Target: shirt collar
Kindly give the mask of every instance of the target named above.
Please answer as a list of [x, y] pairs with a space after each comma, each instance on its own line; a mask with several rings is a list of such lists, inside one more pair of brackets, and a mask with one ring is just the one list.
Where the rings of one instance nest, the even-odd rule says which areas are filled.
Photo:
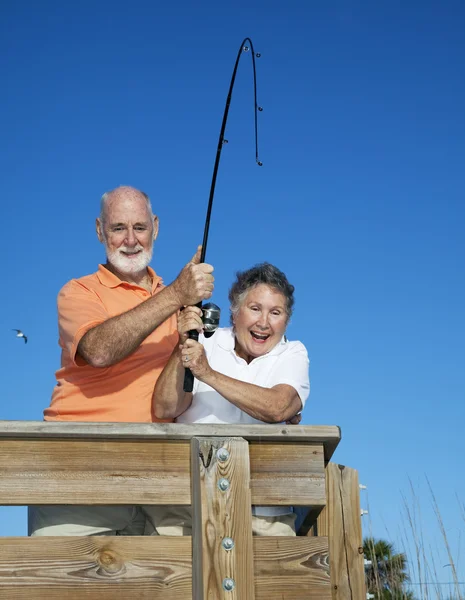
[[[235, 335], [232, 327], [227, 327], [218, 331], [222, 334], [217, 341], [218, 345], [225, 350], [234, 354], [234, 356], [237, 356], [235, 352]], [[268, 356], [280, 354], [282, 352], [283, 352], [287, 343], [285, 336], [282, 336], [281, 340], [273, 347], [271, 351], [262, 356]], [[263, 357], [257, 357], [255, 360]]]
[[[130, 287], [136, 288], [140, 288], [140, 286], [121, 280], [120, 278], [109, 270], [104, 266], [104, 265], [100, 264], [98, 266], [97, 276], [101, 284], [109, 288], [115, 288], [123, 284]], [[152, 293], [156, 290], [158, 286], [162, 284], [162, 279], [154, 271], [149, 265], [147, 268], [148, 272], [152, 279]]]

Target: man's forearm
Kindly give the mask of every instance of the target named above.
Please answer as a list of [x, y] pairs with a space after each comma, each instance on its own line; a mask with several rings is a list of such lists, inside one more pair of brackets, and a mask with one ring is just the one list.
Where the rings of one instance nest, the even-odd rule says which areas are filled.
[[254, 418], [269, 423], [279, 423], [292, 417], [301, 409], [302, 403], [297, 393], [291, 386], [283, 384], [270, 388], [266, 388], [237, 380], [213, 370], [207, 376], [202, 377], [202, 381], [214, 389], [230, 402]]
[[136, 350], [145, 338], [149, 335], [163, 322], [177, 311], [180, 307], [179, 300], [170, 285], [160, 292], [129, 311], [111, 318], [91, 329], [82, 338], [78, 346], [78, 354], [91, 365], [95, 367], [108, 367], [120, 361]]
[[175, 418], [187, 410], [192, 400], [192, 394], [184, 392], [183, 387], [184, 383], [185, 369], [181, 362], [180, 349], [176, 347], [162, 373], [158, 379], [153, 394], [153, 410], [156, 417], [160, 419], [171, 419]]

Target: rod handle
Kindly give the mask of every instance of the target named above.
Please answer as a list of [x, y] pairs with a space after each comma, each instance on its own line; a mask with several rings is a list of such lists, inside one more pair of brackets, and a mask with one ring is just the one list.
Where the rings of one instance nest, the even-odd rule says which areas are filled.
[[[185, 372], [183, 388], [184, 392], [192, 392], [193, 390], [194, 376], [192, 372], [189, 368], [185, 368]], [[196, 330], [190, 330], [189, 333], [189, 338], [198, 341], [199, 336], [199, 332]]]

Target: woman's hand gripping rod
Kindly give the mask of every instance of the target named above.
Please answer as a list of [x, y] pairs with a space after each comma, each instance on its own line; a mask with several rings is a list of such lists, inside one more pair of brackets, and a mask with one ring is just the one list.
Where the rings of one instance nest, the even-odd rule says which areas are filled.
[[[202, 309], [202, 319], [204, 326], [204, 336], [207, 338], [211, 337], [218, 327], [220, 320], [220, 308], [215, 304], [210, 302], [203, 305], [200, 302], [197, 306]], [[192, 392], [194, 377], [190, 368], [185, 368], [184, 385], [184, 392]], [[199, 334], [197, 330], [193, 330], [189, 332], [189, 338], [198, 341]]]

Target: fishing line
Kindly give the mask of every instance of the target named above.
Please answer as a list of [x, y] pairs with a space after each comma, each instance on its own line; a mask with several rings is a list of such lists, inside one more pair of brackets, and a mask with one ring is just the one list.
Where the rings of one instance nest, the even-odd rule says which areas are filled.
[[[237, 55], [227, 97], [220, 131], [213, 172], [206, 217], [200, 260], [201, 263], [205, 262], [206, 253], [212, 208], [216, 184], [217, 175], [223, 146], [229, 142], [224, 136], [238, 67], [242, 55], [250, 52], [252, 58], [254, 93], [254, 118], [255, 140], [255, 161], [258, 166], [263, 166], [263, 163], [259, 160], [258, 137], [258, 112], [262, 112], [263, 108], [258, 105], [257, 98], [256, 58], [260, 58], [261, 54], [254, 51], [252, 40], [247, 37], [242, 42]], [[190, 369], [186, 368], [184, 382], [184, 391], [192, 393], [194, 377]], [[215, 313], [216, 328], [219, 324], [219, 315], [220, 309], [212, 303], [203, 307], [209, 311], [208, 317], [211, 321], [211, 315]], [[197, 341], [199, 336], [198, 331], [194, 330], [189, 332], [189, 337]], [[198, 302], [197, 306], [202, 309], [202, 304]], [[210, 336], [214, 331], [209, 331]]]

